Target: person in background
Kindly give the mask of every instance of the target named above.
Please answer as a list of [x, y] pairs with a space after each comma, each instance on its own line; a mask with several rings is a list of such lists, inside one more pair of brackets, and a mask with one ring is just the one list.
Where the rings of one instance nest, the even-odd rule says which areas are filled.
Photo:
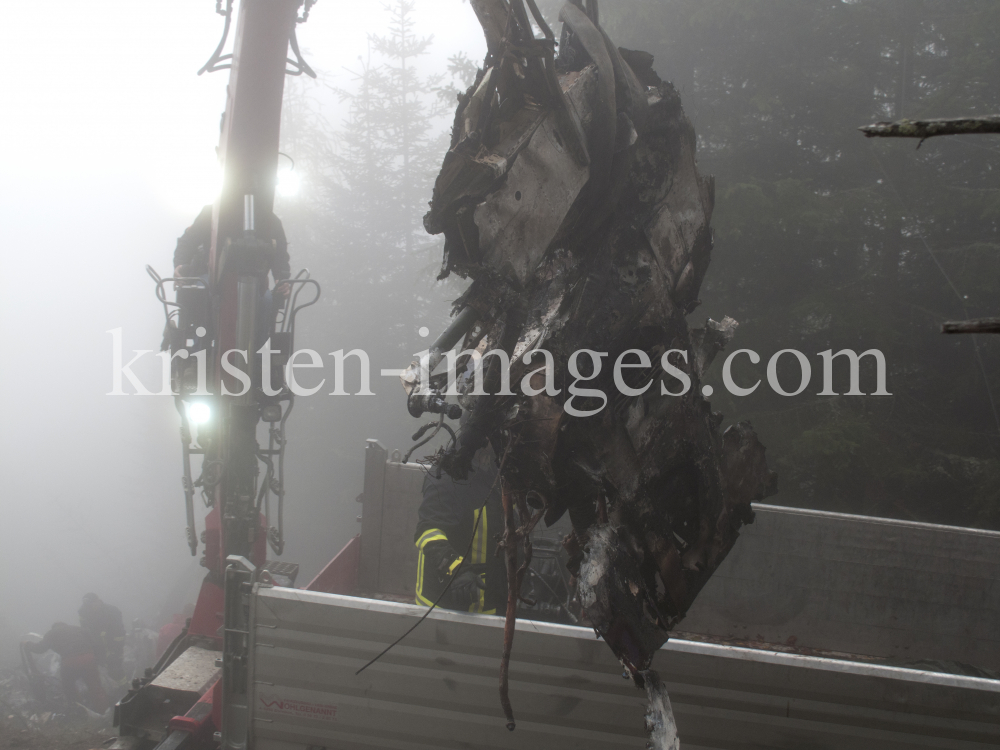
[[[274, 289], [268, 289], [266, 277], [260, 290], [263, 304], [259, 305], [257, 321], [259, 327], [257, 347], [265, 342], [278, 313], [290, 293], [290, 262], [287, 239], [280, 219], [271, 212], [259, 212], [255, 218], [255, 233], [257, 237], [273, 243], [269, 270], [274, 282]], [[205, 206], [193, 222], [178, 239], [173, 258], [174, 276], [180, 278], [200, 278], [207, 286], [209, 282], [209, 261], [214, 207], [210, 204]]]
[[[175, 277], [202, 277], [206, 282], [209, 269], [208, 264], [211, 242], [213, 207], [210, 203], [204, 207], [195, 220], [178, 239], [173, 259]], [[287, 241], [281, 221], [272, 213], [261, 213], [255, 218], [257, 226], [255, 233], [260, 237], [274, 242], [274, 249], [270, 270], [276, 286], [275, 294], [283, 299], [287, 295], [289, 286], [286, 282], [290, 276], [290, 260]]]
[[63, 690], [68, 700], [74, 703], [80, 702], [80, 696], [77, 685], [77, 681], [83, 681], [87, 689], [87, 693], [84, 705], [93, 711], [103, 714], [109, 708], [109, 701], [102, 686], [93, 642], [88, 634], [80, 627], [57, 621], [38, 643], [23, 642], [24, 649], [31, 653], [42, 654], [50, 650], [56, 652], [60, 658], [60, 678]]
[[121, 611], [116, 607], [102, 601], [95, 593], [89, 593], [84, 596], [82, 605], [78, 612], [80, 626], [92, 641], [98, 664], [106, 667], [110, 677], [120, 683], [125, 677], [123, 662], [126, 633]]

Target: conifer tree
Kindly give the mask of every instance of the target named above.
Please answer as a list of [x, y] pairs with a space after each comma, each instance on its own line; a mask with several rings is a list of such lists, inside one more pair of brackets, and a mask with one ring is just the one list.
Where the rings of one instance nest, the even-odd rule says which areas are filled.
[[[289, 473], [289, 523], [296, 524], [302, 549], [316, 551], [318, 565], [357, 532], [356, 524], [323, 523], [324, 514], [353, 519], [365, 438], [376, 437], [391, 448], [406, 449], [416, 425], [406, 414], [402, 389], [394, 378], [379, 378], [381, 368], [402, 368], [447, 325], [450, 303], [461, 291], [453, 282], [435, 283], [441, 252], [437, 238], [428, 237], [421, 226], [435, 175], [445, 152], [450, 118], [443, 115], [440, 89], [468, 85], [468, 67], [440, 60], [441, 75], [422, 76], [416, 60], [432, 53], [432, 39], [415, 34], [416, 4], [411, 0], [398, 0], [387, 7], [384, 33], [370, 35], [369, 52], [350, 67], [348, 80], [333, 88], [321, 70], [318, 83], [291, 78], [286, 85], [281, 150], [293, 160], [302, 185], [295, 197], [279, 198], [275, 209], [285, 223], [294, 268], [308, 267], [325, 291], [319, 304], [299, 317], [296, 345], [320, 351], [329, 368], [329, 352], [361, 348], [370, 355], [373, 398], [329, 398], [318, 394], [296, 406], [294, 460], [311, 471]], [[348, 360], [346, 391], [357, 391], [356, 362]], [[339, 109], [344, 113], [340, 122], [330, 122], [329, 112]], [[352, 502], [346, 507], [330, 505], [331, 497]], [[418, 329], [427, 326], [429, 338], [418, 337]]]
[[[986, 115], [1000, 112], [1000, 77], [997, 73], [1000, 15], [989, 0], [822, 0], [807, 3], [785, 0], [623, 0], [602, 5], [602, 22], [620, 45], [652, 51], [660, 75], [675, 82], [698, 135], [700, 167], [716, 177], [715, 250], [695, 319], [730, 314], [742, 323], [735, 344], [767, 356], [782, 348], [799, 348], [813, 361], [813, 383], [795, 400], [774, 395], [765, 384], [750, 398], [730, 398], [717, 382], [713, 399], [728, 418], [751, 418], [779, 469], [782, 489], [777, 502], [931, 521], [1000, 527], [1000, 430], [993, 403], [999, 395], [1000, 341], [981, 337], [942, 337], [940, 322], [997, 314], [1000, 205], [996, 183], [1000, 146], [994, 136], [931, 139], [916, 152], [915, 142], [866, 140], [856, 128], [877, 120]], [[886, 353], [892, 397], [820, 397], [819, 351], [875, 347]], [[752, 383], [765, 374], [737, 365], [737, 378]], [[787, 383], [798, 383], [794, 365], [784, 375]]]

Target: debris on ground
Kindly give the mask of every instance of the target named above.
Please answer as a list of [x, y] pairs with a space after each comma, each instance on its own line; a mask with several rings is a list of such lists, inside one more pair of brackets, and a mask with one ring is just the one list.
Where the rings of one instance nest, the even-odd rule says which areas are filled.
[[[58, 659], [44, 662], [40, 680], [30, 678], [21, 665], [0, 668], [0, 750], [92, 750], [100, 747], [116, 734], [112, 726], [112, 711], [100, 716], [79, 704], [70, 704], [63, 698], [58, 678]], [[55, 672], [52, 671], [51, 661], [55, 661]]]

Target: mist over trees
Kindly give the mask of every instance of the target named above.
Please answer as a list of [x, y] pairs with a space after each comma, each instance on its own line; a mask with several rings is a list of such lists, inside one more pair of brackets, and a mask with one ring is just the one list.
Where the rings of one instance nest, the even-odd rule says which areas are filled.
[[[416, 35], [414, 25], [419, 6], [411, 0], [399, 0], [386, 7], [381, 33], [369, 35], [369, 53], [336, 77], [340, 86], [333, 86], [322, 72], [318, 81], [295, 79], [286, 82], [281, 151], [293, 159], [302, 187], [294, 197], [278, 200], [276, 207], [290, 240], [293, 268], [307, 267], [325, 288], [320, 303], [301, 314], [295, 348], [310, 348], [322, 353], [360, 348], [370, 355], [374, 397], [315, 397], [301, 400], [290, 425], [290, 514], [299, 520], [290, 552], [298, 561], [305, 549], [310, 567], [324, 563], [361, 527], [352, 520], [361, 507], [352, 502], [361, 489], [364, 441], [374, 437], [391, 449], [406, 449], [419, 423], [408, 416], [398, 377], [379, 378], [380, 369], [403, 370], [420, 350], [426, 348], [449, 322], [450, 301], [461, 293], [461, 285], [434, 281], [441, 263], [441, 241], [424, 233], [422, 222], [436, 173], [446, 148], [455, 91], [466, 88], [476, 70], [459, 59], [439, 62], [439, 73], [424, 74], [433, 55], [433, 37]], [[359, 385], [356, 359], [346, 360], [346, 391], [356, 393]], [[328, 114], [338, 110], [346, 112], [338, 122]], [[422, 326], [430, 330], [426, 338], [418, 336]]]
[[[701, 169], [717, 177], [716, 249], [704, 289], [704, 307], [693, 316], [730, 314], [742, 323], [734, 346], [755, 349], [765, 358], [786, 347], [812, 354], [826, 350], [879, 348], [887, 358], [890, 397], [816, 397], [822, 387], [819, 360], [813, 357], [813, 383], [800, 397], [784, 398], [762, 388], [749, 398], [732, 398], [717, 386], [717, 406], [729, 419], [748, 418], [755, 424], [781, 476], [778, 502], [910, 519], [995, 527], [1000, 525], [997, 398], [998, 342], [988, 337], [943, 337], [941, 321], [997, 314], [999, 195], [996, 171], [1000, 142], [990, 137], [953, 138], [931, 142], [868, 141], [855, 128], [880, 119], [990, 114], [1000, 110], [1000, 17], [994, 3], [977, 1], [725, 2], [623, 0], [605, 4], [603, 19], [614, 39], [654, 53], [660, 73], [676, 82], [698, 133]], [[793, 390], [800, 375], [788, 356], [785, 384]], [[737, 377], [750, 384], [764, 375], [762, 365]], [[846, 367], [835, 379], [835, 391], [846, 392]]]
[[[653, 52], [657, 72], [677, 87], [698, 134], [700, 170], [716, 178], [715, 251], [693, 322], [730, 315], [741, 323], [731, 349], [748, 348], [761, 354], [761, 365], [740, 359], [733, 372], [740, 384], [764, 379], [767, 358], [783, 348], [799, 349], [812, 359], [812, 381], [801, 395], [787, 399], [764, 387], [741, 399], [721, 387], [721, 359], [712, 369], [713, 406], [730, 420], [751, 419], [781, 476], [778, 503], [917, 520], [1000, 528], [1000, 424], [996, 404], [1000, 343], [986, 336], [943, 337], [938, 330], [945, 320], [1000, 314], [998, 271], [1000, 197], [996, 175], [1000, 141], [988, 136], [914, 142], [868, 141], [856, 127], [882, 119], [981, 115], [1000, 112], [1000, 16], [991, 0], [814, 0], [620, 0], [601, 3], [601, 22], [620, 46]], [[390, 448], [406, 448], [418, 422], [409, 418], [396, 380], [378, 378], [378, 368], [403, 367], [442, 330], [462, 281], [435, 282], [442, 249], [420, 226], [445, 149], [455, 93], [470, 83], [476, 65], [462, 56], [439, 60], [431, 37], [417, 37], [412, 25], [422, 3], [398, 0], [387, 7], [385, 26], [339, 88], [296, 80], [287, 86], [281, 149], [292, 157], [303, 180], [300, 195], [277, 204], [292, 244], [293, 266], [308, 266], [326, 289], [320, 306], [304, 313], [296, 346], [326, 352], [361, 347], [371, 355], [375, 397], [304, 398], [291, 422], [289, 502], [310, 554], [332, 553], [358, 529], [355, 523], [317, 529], [317, 503], [340, 521], [355, 514], [364, 438], [378, 437]], [[820, 351], [883, 351], [891, 397], [823, 396]], [[788, 391], [800, 382], [794, 357], [784, 357], [778, 372]], [[846, 362], [835, 364], [834, 390], [848, 391]], [[872, 361], [862, 365], [862, 391], [874, 391]], [[346, 118], [332, 122], [326, 114], [338, 104], [347, 106]], [[546, 2], [542, 8], [553, 22], [560, 3]]]

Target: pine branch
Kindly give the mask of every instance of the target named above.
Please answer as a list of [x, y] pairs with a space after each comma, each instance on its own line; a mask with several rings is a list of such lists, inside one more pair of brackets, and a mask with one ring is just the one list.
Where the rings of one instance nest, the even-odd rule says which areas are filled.
[[894, 122], [880, 122], [858, 128], [867, 137], [891, 137], [924, 139], [935, 136], [992, 133], [1000, 133], [1000, 114], [977, 118], [968, 118], [913, 120], [904, 119]]

